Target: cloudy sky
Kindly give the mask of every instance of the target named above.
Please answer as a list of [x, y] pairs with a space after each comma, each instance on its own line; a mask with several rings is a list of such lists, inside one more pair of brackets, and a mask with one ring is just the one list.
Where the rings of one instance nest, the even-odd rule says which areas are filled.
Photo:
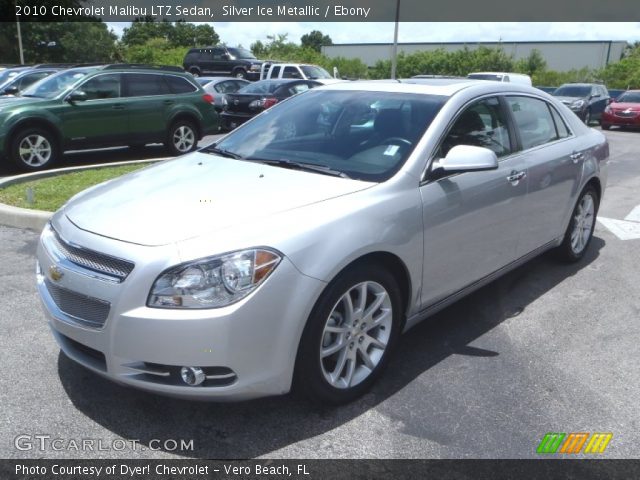
[[[401, 23], [399, 30], [399, 42], [498, 41], [583, 40], [620, 40], [635, 41], [640, 40], [640, 23], [579, 23], [551, 22], [527, 23], [523, 22], [485, 23], [440, 22], [436, 23]], [[267, 35], [288, 33], [288, 39], [297, 43], [302, 35], [313, 30], [319, 30], [331, 37], [334, 43], [393, 42], [393, 23], [327, 23], [262, 22], [256, 23], [244, 22], [240, 23], [218, 22], [212, 24], [222, 41], [230, 45], [242, 45], [246, 47], [257, 40], [266, 40]], [[128, 26], [128, 22], [108, 23], [118, 36]]]

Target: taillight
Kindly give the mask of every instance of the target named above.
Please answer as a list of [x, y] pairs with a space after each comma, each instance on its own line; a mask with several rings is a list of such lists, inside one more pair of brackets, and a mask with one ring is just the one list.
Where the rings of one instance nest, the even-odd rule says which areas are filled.
[[214, 97], [210, 94], [207, 93], [202, 96], [202, 99], [206, 102], [210, 104], [213, 104], [214, 102]]
[[278, 102], [278, 99], [274, 98], [267, 98], [263, 99], [263, 108], [266, 109], [274, 105]]

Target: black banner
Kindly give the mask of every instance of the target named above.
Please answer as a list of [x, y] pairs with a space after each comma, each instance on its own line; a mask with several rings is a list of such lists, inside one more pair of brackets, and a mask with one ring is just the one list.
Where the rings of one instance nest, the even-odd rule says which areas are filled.
[[507, 0], [455, 0], [446, 2], [429, 0], [192, 0], [0, 0], [0, 20], [5, 21], [78, 21], [91, 17], [111, 22], [126, 22], [145, 17], [174, 21], [183, 20], [191, 22], [343, 22], [374, 22], [395, 21], [397, 12], [401, 22], [446, 21], [596, 21], [640, 21], [640, 11], [637, 0], [617, 0], [613, 3], [600, 0], [583, 0], [577, 3], [573, 0], [539, 0], [535, 2]]
[[231, 461], [197, 460], [0, 460], [0, 479], [5, 480], [96, 480], [117, 480], [128, 479], [137, 480], [160, 479], [183, 480], [234, 479], [240, 480], [267, 479], [315, 480], [335, 479], [340, 480], [390, 479], [397, 480], [431, 479], [446, 480], [489, 479], [493, 480], [512, 479], [538, 479], [542, 480], [565, 479], [604, 479], [611, 480], [640, 478], [640, 460], [601, 460], [542, 459], [538, 460], [253, 460]]

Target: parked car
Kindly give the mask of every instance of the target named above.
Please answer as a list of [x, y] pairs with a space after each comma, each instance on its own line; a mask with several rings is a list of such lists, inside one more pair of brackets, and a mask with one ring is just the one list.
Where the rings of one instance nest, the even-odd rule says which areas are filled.
[[136, 147], [155, 142], [163, 142], [174, 156], [195, 150], [198, 141], [203, 135], [217, 131], [219, 119], [213, 105], [213, 99], [194, 80], [192, 76], [175, 67], [142, 67], [115, 64], [111, 65], [68, 69], [48, 77], [22, 92], [21, 96], [10, 100], [0, 100], [0, 157], [6, 157], [21, 169], [31, 171], [48, 168], [56, 162], [64, 151], [122, 145]]
[[604, 134], [586, 126], [558, 100], [530, 86], [434, 79], [431, 84], [396, 82], [349, 82], [320, 87], [282, 102], [203, 150], [93, 187], [70, 200], [51, 220], [38, 242], [37, 285], [53, 335], [66, 355], [94, 372], [119, 383], [157, 393], [193, 399], [242, 399], [286, 393], [293, 386], [322, 402], [343, 403], [361, 396], [383, 372], [400, 334], [428, 316], [545, 251], [555, 249], [558, 257], [574, 262], [582, 259], [589, 245], [605, 183], [609, 148]]
[[0, 83], [0, 97], [10, 95], [18, 95], [24, 90], [33, 84], [61, 70], [61, 68], [33, 68], [23, 70], [17, 73], [3, 83]]
[[233, 93], [250, 84], [250, 82], [241, 78], [229, 77], [197, 77], [196, 80], [204, 89], [208, 93], [213, 96], [215, 108], [219, 111], [221, 111], [223, 107], [223, 101], [225, 94]]
[[552, 95], [556, 96], [561, 101], [571, 109], [585, 124], [589, 125], [592, 121], [600, 119], [605, 108], [609, 102], [609, 95], [606, 87], [600, 84], [576, 83], [568, 83], [561, 86], [554, 91]]
[[480, 80], [489, 80], [493, 81], [517, 83], [529, 86], [533, 85], [532, 84], [532, 80], [530, 76], [525, 74], [514, 73], [508, 72], [475, 72], [467, 75], [467, 78], [471, 79]]
[[232, 94], [226, 94], [223, 103], [223, 111], [221, 115], [221, 130], [226, 131], [232, 130], [243, 123], [282, 100], [320, 85], [319, 82], [307, 80], [281, 80], [263, 80], [246, 86]]
[[640, 90], [628, 90], [619, 96], [606, 107], [602, 115], [601, 122], [601, 126], [603, 130], [609, 130], [611, 126], [626, 127], [640, 127]]
[[282, 63], [277, 63], [265, 62], [262, 66], [260, 80], [272, 79], [295, 79], [314, 80], [323, 84], [329, 84], [344, 81], [341, 79], [337, 79], [333, 77], [323, 68], [316, 65], [306, 64]]
[[210, 46], [212, 47], [193, 48], [188, 51], [183, 62], [184, 70], [189, 72], [194, 76], [231, 76], [244, 79], [253, 80], [259, 80], [262, 61], [257, 59], [251, 52], [241, 47], [233, 48], [222, 46]]

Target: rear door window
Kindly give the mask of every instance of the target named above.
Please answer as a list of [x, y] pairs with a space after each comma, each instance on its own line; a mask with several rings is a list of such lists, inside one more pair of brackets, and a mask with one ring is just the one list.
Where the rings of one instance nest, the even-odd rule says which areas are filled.
[[187, 80], [181, 77], [176, 76], [172, 75], [167, 75], [165, 78], [171, 92], [172, 93], [176, 94], [191, 93], [197, 91], [196, 87]]
[[557, 140], [559, 138], [557, 133], [555, 124], [550, 111], [545, 101], [529, 97], [508, 96], [506, 99], [513, 116], [515, 123], [520, 135], [523, 150], [531, 148]]
[[127, 85], [127, 97], [137, 97], [150, 96], [165, 95], [170, 93], [169, 87], [162, 75], [154, 74], [125, 74], [125, 77]]

